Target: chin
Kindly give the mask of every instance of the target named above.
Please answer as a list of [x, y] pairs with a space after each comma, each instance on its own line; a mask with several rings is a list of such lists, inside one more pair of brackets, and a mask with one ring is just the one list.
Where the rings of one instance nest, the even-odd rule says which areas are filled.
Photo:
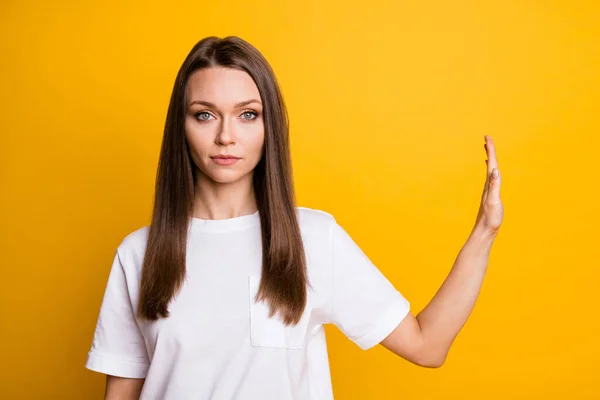
[[240, 177], [228, 177], [218, 176], [216, 177], [210, 177], [211, 180], [217, 183], [222, 184], [228, 184], [236, 182], [240, 180], [242, 178]]
[[236, 182], [243, 179], [247, 177], [252, 174], [245, 173], [241, 173], [237, 171], [220, 171], [216, 172], [212, 170], [210, 173], [202, 172], [202, 175], [206, 178], [214, 182], [221, 184], [227, 184]]

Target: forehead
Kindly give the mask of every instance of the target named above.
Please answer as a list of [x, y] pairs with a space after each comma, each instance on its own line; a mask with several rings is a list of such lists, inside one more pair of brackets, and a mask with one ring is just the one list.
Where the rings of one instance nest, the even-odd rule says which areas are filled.
[[188, 103], [197, 100], [202, 100], [212, 102], [219, 106], [227, 106], [253, 98], [260, 99], [260, 94], [258, 89], [252, 78], [247, 72], [231, 68], [216, 67], [212, 67], [196, 71], [189, 76], [186, 90]]

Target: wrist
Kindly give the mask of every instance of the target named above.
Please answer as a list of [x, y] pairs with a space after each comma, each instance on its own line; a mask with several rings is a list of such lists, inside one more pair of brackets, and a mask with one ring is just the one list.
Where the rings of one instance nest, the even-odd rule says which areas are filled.
[[469, 238], [473, 238], [474, 241], [485, 243], [486, 242], [492, 243], [498, 233], [498, 230], [493, 230], [489, 229], [478, 224], [473, 227]]
[[480, 227], [475, 227], [471, 233], [465, 245], [470, 251], [479, 254], [489, 254], [497, 233]]

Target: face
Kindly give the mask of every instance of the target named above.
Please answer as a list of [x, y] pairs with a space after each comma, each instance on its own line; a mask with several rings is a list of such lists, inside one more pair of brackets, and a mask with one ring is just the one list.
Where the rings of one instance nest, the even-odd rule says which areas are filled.
[[[237, 69], [218, 67], [212, 67], [196, 71], [188, 78], [187, 93], [187, 107], [185, 121], [185, 135], [188, 142], [193, 160], [200, 173], [201, 179], [205, 177], [217, 183], [232, 183], [248, 177], [251, 183], [253, 171], [260, 160], [263, 152], [264, 138], [263, 108], [258, 88], [248, 73]], [[220, 156], [232, 156], [236, 158], [220, 158]]]

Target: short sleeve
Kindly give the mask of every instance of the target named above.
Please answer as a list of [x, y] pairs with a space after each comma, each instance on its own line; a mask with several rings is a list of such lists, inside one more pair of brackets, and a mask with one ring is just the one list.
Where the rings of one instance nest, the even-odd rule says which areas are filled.
[[333, 254], [332, 259], [333, 268], [332, 291], [330, 312], [332, 323], [338, 327], [345, 335], [362, 349], [366, 350], [378, 344], [393, 331], [410, 311], [410, 304], [370, 260], [349, 235], [338, 223], [334, 221], [333, 232], [331, 236]]
[[126, 275], [117, 249], [114, 257], [97, 322], [91, 348], [87, 356], [86, 368], [98, 372], [121, 377], [132, 378], [145, 378], [149, 365], [149, 359], [144, 340], [136, 320], [131, 300], [127, 288]]

